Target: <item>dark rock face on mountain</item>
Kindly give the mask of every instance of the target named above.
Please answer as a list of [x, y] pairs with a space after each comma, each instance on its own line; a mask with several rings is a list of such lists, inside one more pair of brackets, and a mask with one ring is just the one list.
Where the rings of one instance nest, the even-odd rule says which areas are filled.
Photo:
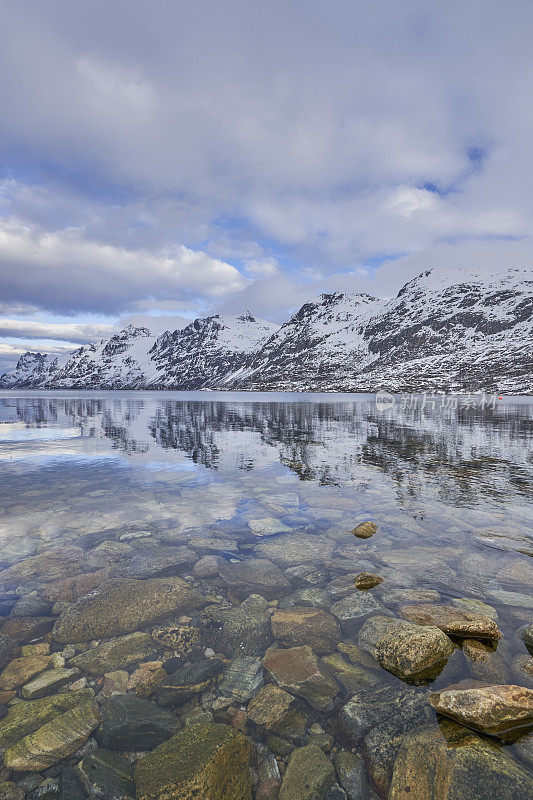
[[246, 314], [236, 317], [211, 317], [196, 320], [180, 331], [167, 332], [156, 338], [145, 328], [128, 327], [108, 340], [86, 346], [60, 358], [30, 352], [21, 357], [15, 369], [0, 378], [1, 388], [82, 388], [229, 389], [297, 391], [375, 391], [381, 388], [393, 391], [479, 391], [528, 394], [533, 391], [533, 281], [528, 270], [513, 269], [494, 277], [465, 276], [463, 281], [449, 282], [429, 270], [407, 283], [393, 300], [376, 299], [366, 294], [327, 293], [304, 305], [281, 327]]

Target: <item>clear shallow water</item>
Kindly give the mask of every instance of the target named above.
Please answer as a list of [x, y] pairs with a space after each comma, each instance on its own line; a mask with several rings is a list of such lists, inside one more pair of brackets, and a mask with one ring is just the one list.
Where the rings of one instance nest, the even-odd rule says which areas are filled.
[[[403, 603], [402, 591], [427, 589], [439, 592], [442, 603], [467, 598], [484, 602], [495, 608], [504, 637], [498, 647], [511, 683], [521, 683], [512, 673], [515, 656], [527, 653], [517, 631], [533, 619], [532, 584], [533, 399], [505, 398], [493, 408], [431, 406], [421, 398], [379, 412], [373, 396], [211, 393], [87, 392], [16, 393], [0, 391], [0, 565], [4, 570], [28, 558], [73, 545], [87, 551], [87, 572], [105, 566], [116, 570], [164, 547], [187, 545], [199, 559], [207, 551], [194, 540], [205, 536], [235, 541], [236, 549], [219, 551], [225, 559], [248, 559], [256, 544], [270, 540], [270, 536], [325, 535], [336, 544], [327, 564], [316, 563], [326, 571], [320, 589], [348, 574], [369, 571], [385, 578], [372, 592], [394, 614]], [[460, 659], [451, 659], [432, 687], [442, 687], [473, 674], [462, 654]], [[376, 521], [380, 532], [370, 540], [355, 540], [349, 531], [366, 518]], [[144, 575], [191, 575], [194, 558], [188, 563]], [[48, 576], [36, 574], [21, 589], [39, 591]], [[128, 542], [128, 546], [101, 557], [103, 543]], [[397, 680], [381, 669], [383, 682]], [[224, 597], [227, 590], [214, 582], [213, 587]]]

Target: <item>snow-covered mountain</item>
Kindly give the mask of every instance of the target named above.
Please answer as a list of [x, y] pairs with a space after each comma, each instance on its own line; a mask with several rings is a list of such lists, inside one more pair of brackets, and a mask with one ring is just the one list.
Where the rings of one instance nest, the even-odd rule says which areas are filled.
[[533, 281], [529, 270], [513, 269], [489, 277], [469, 274], [454, 280], [430, 270], [407, 283], [394, 299], [382, 300], [363, 294], [327, 293], [304, 305], [281, 327], [246, 314], [235, 317], [214, 316], [196, 320], [181, 331], [166, 332], [157, 338], [146, 329], [129, 327], [109, 339], [82, 348], [60, 358], [30, 352], [21, 357], [16, 368], [0, 377], [1, 387], [56, 388], [110, 388], [229, 389], [313, 391], [375, 391], [381, 387], [393, 391], [495, 391], [509, 393], [533, 393]]

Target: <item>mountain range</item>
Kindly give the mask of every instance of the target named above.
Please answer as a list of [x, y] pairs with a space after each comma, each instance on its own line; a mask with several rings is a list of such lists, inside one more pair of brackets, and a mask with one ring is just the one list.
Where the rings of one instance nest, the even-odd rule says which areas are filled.
[[363, 293], [326, 293], [305, 304], [281, 326], [255, 317], [248, 313], [237, 316], [213, 316], [193, 321], [183, 329], [156, 336], [146, 328], [129, 326], [111, 337], [82, 347], [62, 356], [26, 352], [15, 368], [0, 377], [0, 388], [67, 389], [198, 389], [357, 392], [384, 389], [395, 392], [465, 392], [482, 391], [515, 394], [533, 394], [533, 282], [530, 270], [510, 269], [497, 275], [483, 276], [470, 273], [459, 279], [444, 278], [431, 269], [406, 283], [393, 299], [379, 299]]

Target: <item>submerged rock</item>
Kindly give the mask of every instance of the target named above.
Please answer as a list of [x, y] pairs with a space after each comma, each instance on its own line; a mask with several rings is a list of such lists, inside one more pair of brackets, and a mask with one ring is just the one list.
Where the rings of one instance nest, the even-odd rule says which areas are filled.
[[358, 629], [365, 618], [374, 613], [385, 613], [386, 610], [383, 605], [370, 594], [358, 592], [350, 594], [333, 604], [331, 608], [331, 613], [335, 615], [339, 621], [343, 630], [347, 633], [353, 633]]
[[64, 643], [85, 641], [95, 638], [130, 633], [175, 611], [187, 611], [199, 608], [206, 603], [201, 595], [184, 580], [177, 578], [157, 578], [141, 581], [133, 579], [127, 579], [105, 582], [92, 594], [78, 600], [60, 616], [54, 627], [53, 635], [56, 640]]
[[533, 789], [532, 776], [521, 766], [492, 743], [475, 737], [451, 747], [438, 728], [415, 733], [405, 738], [396, 758], [387, 800], [491, 800], [496, 797], [500, 800], [527, 800]]
[[327, 707], [338, 692], [338, 687], [332, 675], [318, 661], [317, 657], [308, 645], [286, 649], [269, 650], [263, 659], [263, 665], [270, 673], [275, 681], [281, 688], [306, 700], [313, 708], [321, 710]]
[[323, 564], [330, 558], [336, 547], [336, 543], [333, 539], [321, 535], [299, 534], [286, 534], [285, 536], [264, 541], [255, 546], [253, 551], [256, 556], [268, 559], [281, 566], [289, 567], [295, 564]]
[[323, 657], [322, 662], [349, 694], [366, 686], [371, 686], [375, 684], [380, 680], [375, 670], [369, 670], [368, 668], [346, 662], [341, 653], [337, 652]]
[[299, 739], [304, 736], [307, 717], [301, 703], [292, 695], [273, 684], [268, 684], [262, 688], [256, 696], [252, 699], [247, 708], [248, 719], [260, 730], [276, 734], [289, 739]]
[[406, 605], [400, 609], [400, 614], [407, 619], [420, 625], [431, 625], [439, 628], [445, 633], [453, 636], [483, 639], [500, 639], [502, 635], [495, 621], [488, 616], [467, 611], [450, 606], [433, 604]]
[[481, 681], [485, 681], [498, 684], [504, 684], [509, 682], [509, 670], [504, 660], [491, 646], [485, 642], [472, 639], [465, 639], [462, 644], [462, 649], [467, 660], [469, 670], [473, 678]]
[[369, 790], [364, 763], [361, 757], [351, 752], [344, 750], [340, 750], [333, 756], [333, 761], [339, 782], [346, 793], [348, 800], [368, 800], [369, 796]]
[[187, 728], [156, 748], [138, 763], [135, 769], [135, 781], [137, 792], [137, 800], [169, 800], [173, 798], [184, 800], [211, 798], [218, 800], [251, 800], [252, 792], [249, 768], [250, 744], [246, 737], [229, 726], [222, 724], [198, 724]]
[[103, 702], [100, 707], [101, 723], [96, 735], [96, 739], [102, 747], [120, 751], [140, 751], [152, 749], [175, 734], [182, 727], [179, 719], [149, 700], [139, 698], [133, 695], [115, 695]]
[[4, 667], [11, 661], [17, 657], [21, 651], [20, 645], [12, 638], [0, 632], [0, 668]]
[[221, 652], [228, 656], [241, 655], [261, 656], [272, 642], [272, 637], [269, 614], [261, 610], [255, 611], [241, 607], [237, 608], [223, 608], [212, 606], [205, 609], [201, 616], [202, 635], [205, 644], [216, 652]]
[[323, 654], [333, 652], [341, 639], [341, 629], [339, 624], [333, 616], [325, 611], [316, 608], [295, 606], [286, 610], [276, 611], [271, 618], [272, 635], [284, 645], [289, 647], [308, 644], [316, 653]]
[[386, 616], [375, 616], [367, 620], [359, 632], [358, 643], [373, 656], [384, 669], [409, 683], [422, 683], [434, 679], [442, 670], [455, 648], [452, 642], [439, 628], [430, 626], [421, 626]]
[[31, 618], [21, 617], [15, 617], [8, 620], [2, 627], [2, 634], [11, 638], [20, 644], [25, 644], [45, 635], [50, 631], [54, 624], [54, 619], [50, 617], [35, 617]]
[[170, 650], [174, 651], [177, 656], [184, 657], [188, 656], [200, 647], [200, 633], [198, 629], [194, 627], [186, 625], [168, 625], [166, 626], [159, 626], [153, 629], [151, 634], [154, 641], [158, 644]]
[[21, 693], [25, 699], [30, 700], [36, 699], [53, 693], [57, 690], [74, 680], [79, 675], [79, 671], [75, 669], [58, 668], [45, 671], [40, 673], [39, 675], [23, 686]]
[[291, 590], [291, 585], [279, 567], [267, 559], [257, 558], [253, 558], [233, 563], [223, 561], [219, 568], [219, 575], [235, 596], [241, 599], [248, 597], [251, 593], [258, 592], [268, 600], [278, 598]]
[[451, 601], [452, 605], [458, 608], [477, 614], [481, 614], [489, 617], [494, 620], [498, 620], [498, 613], [494, 607], [477, 599], [465, 598], [453, 598]]
[[533, 624], [530, 624], [521, 629], [520, 635], [525, 645], [529, 652], [533, 655]]
[[103, 749], [99, 749], [87, 755], [82, 759], [77, 768], [79, 776], [87, 790], [91, 795], [109, 800], [128, 800], [135, 797], [135, 785], [133, 777], [134, 771], [125, 758], [111, 751]]
[[42, 771], [79, 749], [99, 723], [99, 714], [95, 701], [91, 698], [56, 716], [51, 720], [6, 749], [4, 760], [5, 766], [16, 771]]
[[285, 572], [289, 579], [297, 585], [308, 586], [317, 586], [326, 582], [328, 575], [327, 571], [319, 567], [307, 564], [301, 564], [287, 568]]
[[219, 690], [222, 694], [230, 696], [239, 702], [243, 703], [253, 698], [263, 685], [263, 667], [260, 660], [252, 656], [244, 656], [234, 660], [225, 671], [222, 679], [219, 685]]
[[77, 667], [95, 675], [102, 675], [107, 672], [126, 667], [145, 658], [154, 648], [152, 637], [147, 633], [137, 632], [117, 638], [81, 653], [70, 660], [68, 665]]
[[50, 655], [29, 655], [11, 661], [6, 667], [0, 676], [0, 689], [5, 690], [10, 690], [18, 687], [25, 683], [33, 677], [46, 669], [50, 661]]
[[513, 660], [511, 666], [511, 674], [513, 679], [520, 685], [533, 689], [533, 657], [529, 656], [529, 654], [518, 654]]
[[34, 732], [53, 719], [78, 705], [91, 701], [94, 695], [91, 689], [65, 693], [30, 701], [22, 701], [12, 706], [5, 717], [0, 722], [0, 747], [8, 747], [29, 734]]
[[533, 725], [533, 690], [515, 685], [496, 685], [482, 684], [471, 681], [464, 681], [431, 694], [430, 703], [437, 712], [474, 729], [493, 736], [504, 738], [506, 734], [513, 734], [522, 729], [527, 729]]
[[356, 745], [360, 743], [369, 731], [388, 720], [405, 717], [409, 719], [417, 719], [420, 711], [422, 719], [429, 723], [434, 721], [434, 716], [428, 701], [428, 693], [398, 685], [390, 685], [386, 684], [355, 693], [350, 699], [339, 711], [337, 717], [338, 724], [343, 735]]
[[371, 521], [365, 521], [356, 526], [351, 532], [355, 537], [363, 539], [367, 539], [374, 535], [378, 529], [378, 525]]
[[163, 680], [156, 691], [155, 698], [157, 703], [164, 706], [177, 705], [212, 686], [223, 669], [223, 665], [218, 659], [204, 659], [204, 660], [182, 667]]
[[360, 590], [367, 590], [372, 588], [382, 583], [383, 582], [383, 578], [375, 574], [367, 572], [362, 572], [357, 575], [354, 579], [354, 583], [356, 587]]
[[331, 763], [319, 747], [311, 744], [304, 747], [295, 749], [291, 755], [287, 768], [284, 774], [278, 800], [323, 800], [327, 791], [335, 781], [335, 772]]

